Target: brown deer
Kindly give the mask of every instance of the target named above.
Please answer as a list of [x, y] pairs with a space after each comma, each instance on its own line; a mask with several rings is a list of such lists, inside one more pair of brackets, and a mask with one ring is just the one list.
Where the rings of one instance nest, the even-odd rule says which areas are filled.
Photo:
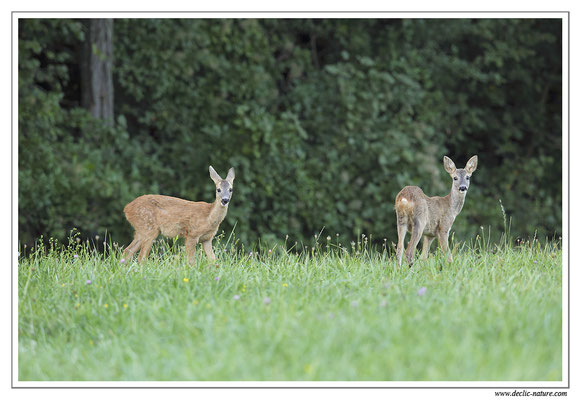
[[420, 187], [414, 186], [406, 186], [397, 195], [395, 201], [395, 208], [397, 219], [398, 242], [396, 256], [399, 266], [401, 266], [404, 246], [404, 239], [408, 230], [412, 233], [405, 253], [408, 264], [412, 266], [415, 250], [423, 234], [424, 239], [421, 257], [425, 260], [428, 255], [429, 248], [435, 237], [437, 237], [442, 251], [448, 255], [448, 261], [452, 263], [452, 255], [448, 248], [448, 242], [449, 232], [456, 217], [462, 209], [470, 182], [470, 177], [477, 167], [478, 158], [475, 154], [467, 163], [464, 169], [457, 169], [453, 161], [445, 156], [443, 160], [445, 170], [449, 173], [452, 179], [452, 188], [450, 194], [443, 197], [427, 197]]
[[137, 198], [125, 206], [124, 211], [127, 219], [135, 230], [134, 240], [124, 251], [123, 256], [129, 260], [139, 249], [138, 263], [148, 256], [154, 241], [160, 234], [170, 238], [184, 237], [186, 250], [189, 262], [193, 262], [196, 245], [201, 242], [208, 259], [214, 260], [215, 256], [212, 247], [212, 240], [227, 212], [233, 189], [233, 183], [235, 176], [234, 169], [230, 168], [226, 179], [222, 179], [210, 165], [209, 169], [210, 175], [216, 186], [216, 198], [213, 203], [195, 202], [173, 197], [161, 195], [144, 195]]

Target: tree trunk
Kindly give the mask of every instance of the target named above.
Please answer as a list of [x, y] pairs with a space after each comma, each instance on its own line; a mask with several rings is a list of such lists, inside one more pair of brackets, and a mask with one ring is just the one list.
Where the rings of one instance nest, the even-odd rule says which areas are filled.
[[81, 85], [81, 100], [82, 106], [88, 109], [95, 118], [103, 119], [109, 125], [113, 125], [114, 119], [114, 95], [112, 71], [113, 67], [113, 19], [91, 19], [86, 21], [86, 36], [83, 50], [81, 70], [82, 74]]

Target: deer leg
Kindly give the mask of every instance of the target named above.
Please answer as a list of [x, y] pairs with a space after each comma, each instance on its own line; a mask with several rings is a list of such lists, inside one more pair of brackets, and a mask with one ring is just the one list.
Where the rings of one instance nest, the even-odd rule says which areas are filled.
[[450, 251], [448, 247], [448, 241], [449, 231], [439, 231], [438, 234], [438, 240], [441, 248], [445, 255], [446, 253], [447, 255], [448, 262], [452, 262], [453, 261], [451, 252]]
[[211, 260], [215, 260], [216, 257], [215, 257], [212, 246], [212, 239], [202, 242], [202, 245], [207, 257]]
[[141, 245], [141, 241], [137, 234], [136, 234], [134, 239], [130, 244], [123, 252], [123, 258], [130, 260], [133, 256], [134, 254], [140, 246]]
[[410, 267], [412, 267], [415, 250], [420, 240], [423, 233], [424, 226], [420, 222], [416, 220], [414, 223], [410, 239], [408, 246], [406, 250], [406, 258]]
[[137, 230], [135, 231], [134, 240], [127, 247], [123, 252], [123, 258], [127, 259], [127, 260], [131, 259], [134, 255], [140, 248], [144, 238], [142, 234], [139, 233], [141, 232]]
[[159, 235], [159, 231], [152, 231], [148, 232], [145, 238], [141, 241], [141, 245], [140, 252], [138, 258], [138, 262], [140, 262], [148, 257], [148, 255], [152, 247], [154, 241], [157, 237]]
[[429, 249], [431, 245], [431, 244], [435, 238], [436, 237], [430, 237], [424, 236], [422, 252], [421, 257], [422, 260], [426, 260], [428, 257]]
[[185, 241], [185, 245], [189, 263], [193, 264], [194, 262], [196, 246], [198, 242], [198, 238], [196, 237], [188, 236]]
[[403, 218], [398, 215], [397, 218], [397, 225], [398, 241], [396, 253], [397, 264], [400, 268], [402, 261], [404, 246], [404, 241], [407, 231], [407, 223], [404, 218]]

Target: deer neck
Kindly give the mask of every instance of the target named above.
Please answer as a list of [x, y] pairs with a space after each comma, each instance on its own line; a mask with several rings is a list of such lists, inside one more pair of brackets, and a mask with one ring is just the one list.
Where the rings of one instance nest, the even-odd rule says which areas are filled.
[[212, 204], [210, 212], [208, 216], [208, 221], [210, 225], [214, 226], [218, 226], [222, 222], [226, 215], [229, 206], [221, 206], [221, 200], [217, 198]]
[[453, 184], [449, 197], [450, 206], [448, 212], [454, 219], [461, 211], [463, 207], [466, 195], [467, 194], [462, 194], [459, 190], [454, 188]]

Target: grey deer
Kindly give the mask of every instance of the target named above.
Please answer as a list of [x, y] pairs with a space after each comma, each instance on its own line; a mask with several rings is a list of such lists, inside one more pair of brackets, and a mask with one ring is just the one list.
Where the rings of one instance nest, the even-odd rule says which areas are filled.
[[442, 251], [448, 255], [448, 261], [452, 263], [452, 255], [448, 248], [448, 239], [450, 230], [456, 217], [462, 210], [472, 174], [477, 168], [478, 158], [475, 154], [467, 163], [464, 169], [457, 169], [453, 161], [445, 155], [443, 161], [445, 170], [449, 173], [452, 179], [451, 193], [443, 197], [427, 197], [420, 187], [414, 186], [406, 186], [397, 195], [395, 201], [395, 208], [397, 220], [398, 241], [396, 255], [398, 266], [401, 266], [404, 246], [404, 239], [408, 230], [412, 233], [405, 253], [408, 264], [412, 266], [415, 250], [422, 236], [424, 237], [421, 259], [426, 260], [432, 242], [437, 237]]
[[139, 249], [139, 263], [148, 256], [154, 241], [160, 233], [166, 237], [173, 238], [179, 236], [185, 238], [185, 245], [189, 262], [193, 262], [194, 258], [196, 245], [201, 242], [208, 259], [214, 260], [215, 256], [212, 247], [212, 240], [225, 216], [232, 197], [233, 183], [235, 176], [234, 169], [230, 168], [226, 179], [222, 179], [210, 165], [209, 173], [216, 186], [216, 197], [214, 203], [195, 202], [173, 197], [161, 195], [144, 195], [137, 198], [125, 206], [124, 211], [126, 217], [135, 230], [134, 239], [122, 255], [129, 260]]

